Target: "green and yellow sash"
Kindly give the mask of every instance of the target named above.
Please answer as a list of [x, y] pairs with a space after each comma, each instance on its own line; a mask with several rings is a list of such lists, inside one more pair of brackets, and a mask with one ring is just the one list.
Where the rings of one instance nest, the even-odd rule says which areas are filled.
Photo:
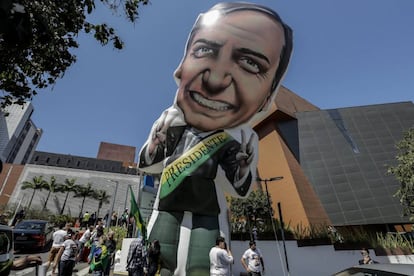
[[193, 172], [222, 147], [233, 139], [229, 134], [223, 131], [221, 131], [206, 137], [201, 141], [189, 150], [185, 152], [177, 159], [164, 168], [161, 178], [161, 184], [160, 197], [161, 199], [165, 197], [177, 188], [187, 176]]

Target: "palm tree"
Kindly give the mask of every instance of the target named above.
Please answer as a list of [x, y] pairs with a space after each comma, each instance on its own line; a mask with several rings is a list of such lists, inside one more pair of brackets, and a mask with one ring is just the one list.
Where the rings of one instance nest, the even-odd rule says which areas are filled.
[[79, 189], [78, 189], [74, 191], [75, 193], [74, 197], [78, 197], [78, 198], [82, 197], [83, 198], [80, 211], [80, 216], [83, 212], [83, 209], [85, 201], [86, 198], [89, 197], [93, 198], [94, 192], [96, 190], [92, 189], [92, 183], [88, 183], [87, 186], [79, 186]]
[[68, 197], [70, 192], [77, 190], [79, 186], [77, 185], [75, 185], [76, 179], [65, 179], [65, 183], [62, 185], [60, 185], [59, 190], [61, 192], [66, 192], [66, 196], [61, 210], [60, 213], [60, 215], [62, 215], [64, 211]]
[[96, 215], [97, 219], [99, 216], [100, 210], [102, 207], [103, 203], [107, 203], [106, 204], [110, 202], [109, 199], [112, 196], [106, 193], [108, 192], [105, 190], [95, 190], [94, 193], [93, 198], [97, 200], [98, 200], [99, 204], [98, 206], [97, 217]]
[[43, 176], [35, 176], [32, 178], [32, 182], [28, 181], [24, 181], [21, 188], [22, 190], [29, 189], [33, 189], [33, 193], [29, 202], [27, 209], [30, 209], [36, 190], [42, 190], [45, 186], [47, 182], [44, 179], [43, 181]]
[[60, 184], [56, 182], [56, 179], [53, 175], [52, 177], [51, 175], [50, 180], [49, 182], [44, 181], [46, 182], [45, 189], [48, 190], [48, 194], [47, 196], [42, 210], [45, 210], [51, 193], [55, 193], [56, 192], [59, 185]]

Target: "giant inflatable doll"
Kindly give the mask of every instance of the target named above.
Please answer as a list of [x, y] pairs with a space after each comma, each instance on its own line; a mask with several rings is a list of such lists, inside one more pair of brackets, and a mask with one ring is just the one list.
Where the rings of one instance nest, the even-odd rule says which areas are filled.
[[174, 74], [178, 87], [173, 105], [163, 112], [152, 128], [147, 141], [140, 151], [139, 167], [141, 171], [152, 174], [161, 174], [160, 184], [153, 212], [148, 225], [149, 240], [158, 239], [161, 244], [162, 275], [176, 275], [180, 276], [209, 275], [209, 252], [219, 234], [230, 241], [228, 213], [224, 192], [241, 197], [247, 196], [256, 174], [258, 137], [248, 124], [253, 117], [258, 115], [270, 105], [288, 65], [292, 49], [292, 31], [273, 10], [258, 5], [246, 3], [220, 3], [198, 17], [190, 33], [183, 58]]

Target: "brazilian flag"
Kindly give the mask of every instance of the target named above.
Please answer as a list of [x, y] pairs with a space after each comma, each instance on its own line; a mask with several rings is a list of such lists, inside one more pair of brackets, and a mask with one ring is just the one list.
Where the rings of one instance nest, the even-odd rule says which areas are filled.
[[136, 227], [139, 231], [138, 236], [140, 235], [142, 236], [144, 241], [146, 241], [146, 226], [139, 209], [131, 186], [129, 186], [131, 195], [131, 199], [130, 216], [133, 216], [135, 221]]

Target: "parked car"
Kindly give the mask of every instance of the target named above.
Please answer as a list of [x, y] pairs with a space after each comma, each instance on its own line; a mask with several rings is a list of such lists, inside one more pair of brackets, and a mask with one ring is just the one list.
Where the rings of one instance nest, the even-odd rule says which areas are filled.
[[365, 265], [361, 265], [348, 268], [332, 275], [333, 276], [414, 276], [414, 264], [367, 264]]
[[13, 230], [14, 244], [14, 249], [24, 249], [28, 250], [37, 249], [45, 249], [49, 245], [52, 240], [54, 229], [52, 225], [48, 221], [44, 220], [23, 220], [15, 226]]
[[6, 225], [1, 225], [0, 223], [0, 275], [9, 275], [10, 271], [11, 270], [14, 258], [13, 251], [13, 237], [12, 228]]

